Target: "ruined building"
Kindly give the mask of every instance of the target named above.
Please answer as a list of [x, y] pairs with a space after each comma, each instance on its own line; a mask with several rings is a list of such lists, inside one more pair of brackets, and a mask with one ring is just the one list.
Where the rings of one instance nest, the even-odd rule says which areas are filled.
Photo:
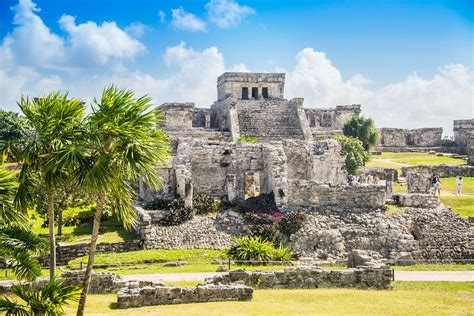
[[[225, 73], [217, 79], [217, 99], [210, 108], [196, 108], [193, 103], [165, 103], [158, 108], [164, 116], [164, 127], [172, 139], [172, 160], [168, 167], [158, 170], [165, 186], [158, 192], [151, 192], [142, 182], [140, 196], [147, 201], [156, 198], [169, 200], [177, 196], [185, 199], [187, 205], [191, 205], [193, 193], [202, 193], [232, 201], [236, 201], [266, 193], [273, 193], [277, 204], [280, 208], [291, 207], [324, 206], [336, 205], [343, 207], [377, 208], [383, 206], [385, 199], [385, 186], [351, 186], [347, 184], [347, 176], [338, 143], [330, 139], [320, 140], [323, 136], [339, 133], [344, 123], [353, 116], [360, 114], [360, 105], [338, 106], [332, 109], [304, 109], [303, 98], [294, 98], [289, 100], [284, 98], [285, 75], [278, 73]], [[245, 137], [256, 138], [256, 144], [245, 143]]]

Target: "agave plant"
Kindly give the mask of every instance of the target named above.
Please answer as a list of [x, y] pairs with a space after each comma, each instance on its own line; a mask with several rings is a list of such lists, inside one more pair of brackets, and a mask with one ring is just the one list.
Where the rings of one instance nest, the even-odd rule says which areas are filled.
[[271, 261], [274, 250], [272, 243], [267, 241], [260, 237], [254, 236], [245, 236], [240, 238], [233, 237], [233, 244], [228, 251], [228, 256], [236, 260], [249, 261], [253, 260], [256, 261]]
[[33, 315], [37, 316], [50, 315], [65, 315], [63, 308], [66, 305], [71, 301], [76, 301], [79, 296], [79, 288], [75, 286], [64, 286], [62, 281], [52, 277], [44, 287], [40, 288], [31, 284], [26, 285], [22, 284], [15, 285], [11, 288], [11, 292], [26, 303], [22, 304], [19, 302], [8, 297], [3, 297], [0, 301], [0, 312], [3, 312], [7, 315]]

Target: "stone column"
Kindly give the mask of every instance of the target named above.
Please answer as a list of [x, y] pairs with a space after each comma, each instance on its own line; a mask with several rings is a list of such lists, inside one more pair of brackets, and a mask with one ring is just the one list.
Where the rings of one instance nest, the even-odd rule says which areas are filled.
[[211, 118], [209, 113], [205, 113], [205, 128], [210, 128], [211, 126]]

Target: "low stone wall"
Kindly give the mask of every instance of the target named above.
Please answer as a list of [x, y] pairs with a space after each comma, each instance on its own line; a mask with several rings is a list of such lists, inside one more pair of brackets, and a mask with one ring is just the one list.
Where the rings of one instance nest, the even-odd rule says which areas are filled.
[[327, 185], [308, 180], [291, 180], [287, 182], [289, 187], [288, 200], [288, 207], [321, 207], [336, 206], [342, 208], [378, 209], [383, 207], [385, 203], [385, 185], [359, 185], [355, 186], [347, 185]]
[[370, 175], [373, 177], [377, 177], [381, 180], [389, 181], [394, 182], [398, 180], [398, 174], [397, 170], [392, 168], [374, 167], [366, 167], [361, 169], [357, 174], [363, 178], [368, 178], [366, 177]]
[[252, 299], [253, 293], [253, 289], [248, 286], [238, 284], [224, 285], [217, 285], [211, 284], [199, 285], [194, 288], [188, 287], [180, 287], [160, 285], [141, 287], [135, 282], [130, 282], [127, 287], [123, 288], [118, 292], [117, 299], [118, 308], [122, 309], [136, 307], [157, 305], [180, 304], [209, 302], [230, 301], [248, 301]]
[[441, 177], [455, 177], [459, 176], [466, 177], [474, 177], [474, 166], [468, 166], [464, 165], [460, 166], [454, 165], [448, 165], [442, 164], [444, 165], [432, 166], [423, 166], [401, 167], [401, 176], [407, 176], [409, 172], [416, 173], [422, 173], [429, 174], [430, 176], [434, 173], [438, 174]]
[[[128, 281], [122, 279], [122, 277], [116, 274], [110, 273], [99, 273], [95, 272], [92, 274], [89, 293], [94, 294], [106, 294], [115, 293], [126, 285]], [[75, 270], [73, 271], [66, 271], [58, 278], [65, 281], [62, 283], [67, 286], [77, 286], [82, 287], [84, 278], [85, 270]], [[49, 278], [41, 278], [34, 282], [33, 286], [37, 288], [42, 288], [49, 282]], [[0, 284], [0, 293], [6, 293], [10, 291], [12, 284]], [[152, 283], [150, 282], [142, 282], [142, 286]]]
[[430, 194], [412, 193], [414, 194], [396, 194], [395, 198], [400, 206], [410, 207], [427, 208], [433, 209], [439, 206], [441, 203], [437, 196]]
[[235, 270], [223, 275], [208, 279], [204, 282], [214, 284], [226, 284], [239, 283], [261, 289], [270, 288], [349, 288], [372, 289], [390, 289], [393, 278], [393, 272], [389, 269], [381, 269], [365, 267], [360, 267], [355, 269], [336, 271], [329, 271], [321, 269], [317, 267], [299, 267], [297, 268], [287, 268], [282, 271], [262, 271], [250, 272], [243, 270]]
[[[56, 248], [57, 265], [64, 266], [68, 264], [72, 260], [89, 254], [90, 244], [88, 243], [80, 243], [82, 244], [66, 245], [61, 245]], [[101, 243], [97, 244], [96, 253], [125, 252], [143, 249], [140, 240], [131, 240], [127, 241], [114, 243]], [[40, 265], [44, 267], [49, 265], [49, 256], [40, 256], [39, 259]]]

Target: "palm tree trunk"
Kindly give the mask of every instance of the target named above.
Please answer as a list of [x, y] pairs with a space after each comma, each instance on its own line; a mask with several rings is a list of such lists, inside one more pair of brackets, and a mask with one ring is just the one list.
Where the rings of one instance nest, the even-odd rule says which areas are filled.
[[97, 240], [98, 240], [100, 224], [102, 211], [105, 205], [105, 192], [101, 191], [98, 195], [97, 200], [96, 211], [94, 217], [92, 235], [89, 254], [87, 266], [85, 274], [83, 286], [77, 312], [77, 316], [83, 316], [88, 292], [89, 291], [92, 272], [96, 251]]
[[55, 234], [54, 211], [53, 196], [53, 192], [50, 187], [47, 191], [47, 197], [48, 219], [49, 230], [50, 252], [50, 278], [54, 277], [56, 273], [56, 245]]
[[60, 209], [58, 211], [58, 229], [57, 234], [58, 236], [62, 236], [63, 217], [63, 211], [64, 210]]

